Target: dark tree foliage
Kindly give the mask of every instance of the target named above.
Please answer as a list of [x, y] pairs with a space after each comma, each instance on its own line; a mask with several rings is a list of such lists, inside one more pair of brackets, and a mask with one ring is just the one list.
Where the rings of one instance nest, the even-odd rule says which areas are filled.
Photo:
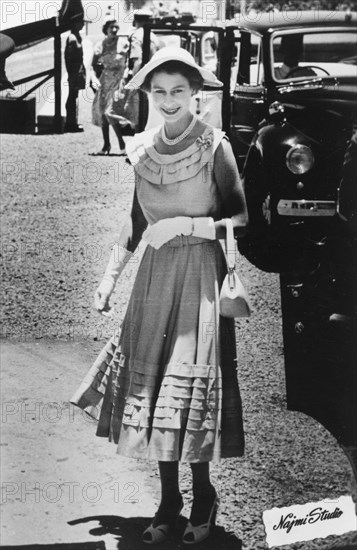
[[[286, 10], [325, 10], [332, 11], [336, 10], [351, 11], [357, 11], [357, 0], [246, 0], [245, 4], [245, 8], [248, 12], [253, 9], [257, 11]], [[228, 18], [236, 13], [240, 11], [242, 5], [241, 0], [226, 0], [227, 14]]]
[[357, 11], [357, 0], [251, 0], [247, 2], [247, 8], [264, 11], [266, 11], [274, 8], [280, 10], [307, 10], [311, 9], [328, 10], [348, 10]]
[[147, 0], [124, 0], [125, 8], [128, 12], [129, 11], [132, 9], [141, 9], [147, 4]]
[[[246, 9], [252, 9], [266, 11], [274, 8], [280, 10], [292, 9], [307, 10], [311, 9], [330, 10], [348, 10], [357, 11], [357, 0], [246, 0]], [[124, 0], [125, 7], [127, 11], [144, 8], [148, 4], [148, 0]], [[226, 0], [227, 13], [230, 11], [235, 12], [240, 11], [241, 1], [239, 0]], [[170, 4], [166, 0], [162, 0], [164, 4]]]

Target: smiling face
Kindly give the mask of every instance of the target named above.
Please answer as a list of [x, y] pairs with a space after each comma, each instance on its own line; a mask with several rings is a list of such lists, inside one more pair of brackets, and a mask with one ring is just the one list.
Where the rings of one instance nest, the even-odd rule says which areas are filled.
[[188, 79], [180, 73], [176, 73], [170, 74], [161, 70], [161, 72], [155, 72], [151, 80], [151, 87], [150, 91], [155, 109], [161, 114], [166, 122], [175, 122], [190, 114], [190, 101], [194, 91], [191, 87]]
[[117, 22], [112, 22], [108, 27], [107, 31], [107, 35], [110, 37], [115, 37], [117, 34], [119, 30], [119, 26]]

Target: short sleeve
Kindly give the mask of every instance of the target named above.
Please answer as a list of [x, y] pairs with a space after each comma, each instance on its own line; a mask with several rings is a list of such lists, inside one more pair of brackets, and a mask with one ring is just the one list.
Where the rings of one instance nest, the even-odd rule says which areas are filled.
[[142, 58], [142, 52], [143, 34], [142, 29], [138, 29], [138, 30], [134, 32], [131, 38], [130, 57], [130, 59], [137, 59], [141, 60]]
[[217, 181], [223, 181], [234, 187], [236, 183], [240, 181], [240, 177], [236, 161], [231, 144], [228, 138], [225, 135], [217, 148], [215, 154], [215, 160], [214, 167], [215, 174]]
[[102, 55], [103, 47], [102, 41], [99, 41], [94, 47], [93, 54], [97, 56], [101, 56]]
[[126, 39], [119, 38], [117, 45], [117, 53], [121, 54], [122, 56], [126, 56], [128, 52], [129, 48], [129, 41]]

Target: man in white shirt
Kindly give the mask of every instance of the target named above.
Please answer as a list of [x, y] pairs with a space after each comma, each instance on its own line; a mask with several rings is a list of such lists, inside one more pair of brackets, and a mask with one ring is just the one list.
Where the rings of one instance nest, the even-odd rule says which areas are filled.
[[[140, 69], [142, 62], [142, 52], [144, 32], [143, 25], [149, 21], [152, 16], [152, 12], [141, 10], [137, 10], [134, 15], [134, 25], [135, 29], [130, 37], [129, 62], [129, 69], [132, 71], [133, 75]], [[151, 30], [150, 35], [150, 58], [160, 47], [160, 42], [156, 35]]]

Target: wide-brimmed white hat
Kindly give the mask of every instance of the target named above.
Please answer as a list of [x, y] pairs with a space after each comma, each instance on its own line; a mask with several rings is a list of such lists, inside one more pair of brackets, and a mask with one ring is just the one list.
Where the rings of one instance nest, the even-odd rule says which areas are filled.
[[149, 73], [167, 61], [179, 61], [198, 70], [204, 80], [204, 84], [216, 87], [220, 87], [224, 85], [220, 82], [212, 72], [199, 66], [195, 61], [192, 55], [187, 51], [179, 47], [168, 46], [162, 48], [156, 52], [148, 63], [137, 72], [127, 85], [126, 88], [140, 87]]

